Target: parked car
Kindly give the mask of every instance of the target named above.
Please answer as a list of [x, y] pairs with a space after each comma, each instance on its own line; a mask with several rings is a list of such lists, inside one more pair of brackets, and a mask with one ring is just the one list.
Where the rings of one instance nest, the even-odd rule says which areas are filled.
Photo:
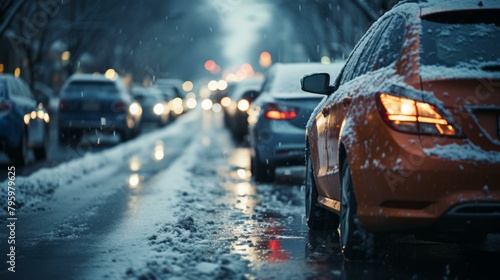
[[59, 111], [59, 140], [63, 143], [67, 141], [78, 142], [84, 133], [97, 130], [103, 133], [111, 134], [118, 133], [123, 142], [139, 134], [141, 128], [140, 124], [142, 113], [142, 109], [139, 103], [133, 99], [120, 78], [114, 79], [108, 79], [102, 75], [82, 74], [75, 74], [68, 79], [64, 85], [61, 92]]
[[224, 107], [224, 118], [227, 127], [236, 141], [243, 141], [248, 133], [248, 111], [252, 102], [258, 97], [262, 83], [262, 78], [250, 78], [245, 80], [238, 82], [232, 93], [228, 96], [229, 100], [228, 106]]
[[301, 92], [300, 81], [303, 76], [307, 74], [327, 71], [335, 77], [339, 72], [344, 62], [339, 62], [334, 64], [306, 63], [274, 64], [266, 74], [260, 95], [254, 100], [248, 113], [249, 133], [249, 141], [251, 148], [251, 169], [253, 178], [257, 181], [262, 182], [274, 180], [276, 166], [304, 165], [305, 149], [305, 127], [311, 113], [323, 97], [314, 94]]
[[161, 90], [168, 93], [172, 98], [169, 103], [170, 117], [172, 120], [176, 118], [189, 110], [187, 106], [186, 99], [186, 93], [182, 87], [182, 80], [178, 79], [159, 79], [155, 82], [155, 86]]
[[168, 123], [170, 114], [169, 111], [168, 103], [163, 100], [159, 94], [155, 94], [150, 91], [146, 88], [139, 86], [133, 86], [131, 90], [133, 96], [135, 100], [139, 102], [142, 108], [142, 113], [141, 122], [152, 122], [156, 123], [160, 126], [164, 126]]
[[28, 161], [28, 151], [32, 148], [36, 160], [46, 160], [47, 154], [49, 139], [49, 129], [50, 117], [46, 110], [41, 103], [34, 98], [28, 86], [21, 78], [17, 78], [10, 74], [2, 74], [0, 77], [0, 150], [6, 153], [13, 164], [20, 165], [25, 165]]
[[500, 232], [500, 97], [500, 49], [497, 44], [500, 37], [500, 3], [491, 1], [426, 1], [421, 3], [407, 2], [399, 4], [373, 24], [354, 49], [333, 86], [329, 87], [329, 74], [318, 74], [303, 78], [302, 85], [304, 90], [328, 96], [313, 113], [307, 131], [306, 216], [309, 229], [336, 229], [339, 225], [340, 243], [344, 256], [351, 259], [374, 258], [384, 256], [389, 233], [400, 232], [461, 235], [480, 240], [489, 232]]

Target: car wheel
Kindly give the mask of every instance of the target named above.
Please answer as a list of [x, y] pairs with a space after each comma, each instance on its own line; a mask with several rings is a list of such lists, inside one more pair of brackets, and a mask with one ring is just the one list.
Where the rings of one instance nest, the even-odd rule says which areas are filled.
[[318, 194], [314, 178], [312, 164], [312, 160], [309, 149], [307, 150], [306, 167], [306, 187], [305, 196], [306, 218], [306, 222], [310, 230], [336, 230], [339, 225], [339, 216], [321, 207], [317, 202]]
[[23, 132], [21, 136], [21, 140], [17, 148], [16, 148], [10, 153], [10, 157], [12, 164], [20, 166], [23, 166], [27, 164], [28, 160], [28, 149], [27, 136], [26, 132], [23, 127]]
[[275, 168], [272, 166], [268, 164], [264, 163], [261, 162], [258, 154], [256, 150], [255, 152], [255, 156], [252, 156], [251, 161], [251, 169], [252, 175], [255, 181], [258, 182], [271, 182], [274, 180], [275, 176]]
[[49, 134], [47, 130], [47, 128], [44, 132], [44, 137], [42, 146], [34, 148], [34, 155], [36, 160], [39, 161], [46, 160], [47, 158], [47, 153], [49, 142], [48, 140]]
[[357, 203], [352, 182], [351, 171], [347, 159], [344, 162], [341, 177], [341, 190], [342, 196], [341, 200], [340, 231], [340, 239], [339, 239], [343, 254], [347, 259], [358, 260], [376, 259], [384, 256], [386, 252], [386, 235], [367, 231], [360, 226], [356, 217], [357, 209]]

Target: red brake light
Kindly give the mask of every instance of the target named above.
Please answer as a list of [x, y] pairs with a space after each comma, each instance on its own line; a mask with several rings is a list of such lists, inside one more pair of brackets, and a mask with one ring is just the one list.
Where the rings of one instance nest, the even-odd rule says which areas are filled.
[[397, 130], [405, 132], [420, 134], [451, 136], [459, 136], [458, 130], [444, 118], [437, 108], [431, 104], [407, 98], [381, 93], [379, 96], [380, 112], [385, 122], [392, 127]]
[[297, 109], [293, 107], [279, 105], [274, 103], [269, 103], [265, 112], [264, 115], [266, 118], [276, 120], [289, 120], [293, 119], [298, 116], [297, 115]]
[[126, 111], [127, 105], [126, 107], [126, 103], [122, 100], [121, 99], [116, 101], [112, 104], [112, 108], [113, 112], [121, 112]]
[[0, 104], [0, 112], [4, 112], [9, 110], [12, 106], [12, 104], [10, 102], [6, 101], [1, 101]]

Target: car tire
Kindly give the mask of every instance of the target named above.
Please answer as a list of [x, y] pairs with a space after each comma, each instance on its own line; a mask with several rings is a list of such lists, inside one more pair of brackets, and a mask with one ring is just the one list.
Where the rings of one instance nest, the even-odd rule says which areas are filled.
[[24, 127], [23, 126], [23, 131], [19, 145], [11, 152], [9, 156], [11, 160], [12, 164], [19, 166], [23, 166], [27, 164], [28, 162], [28, 141], [27, 134]]
[[339, 216], [321, 207], [317, 201], [318, 193], [315, 182], [313, 172], [311, 155], [309, 149], [307, 149], [306, 167], [305, 190], [305, 198], [306, 218], [306, 222], [309, 229], [314, 230], [336, 230], [339, 225]]
[[340, 234], [339, 241], [344, 257], [353, 260], [363, 260], [378, 259], [385, 256], [387, 249], [386, 234], [380, 233], [374, 233], [366, 230], [361, 227], [356, 216], [357, 210], [357, 203], [352, 182], [351, 171], [347, 159], [345, 159], [344, 162], [341, 175], [341, 197]]
[[264, 163], [261, 162], [257, 151], [255, 151], [255, 155], [251, 157], [251, 169], [252, 175], [255, 181], [264, 183], [265, 182], [271, 182], [274, 180], [275, 176], [275, 167], [272, 166], [268, 164]]

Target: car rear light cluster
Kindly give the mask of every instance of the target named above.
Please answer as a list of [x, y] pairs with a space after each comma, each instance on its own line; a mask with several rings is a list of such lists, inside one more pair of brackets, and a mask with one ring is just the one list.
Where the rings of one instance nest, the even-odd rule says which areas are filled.
[[10, 102], [6, 101], [0, 101], [0, 114], [1, 112], [5, 112], [9, 110], [11, 110], [9, 109], [13, 106], [12, 105]]
[[395, 129], [404, 132], [419, 134], [446, 136], [459, 136], [458, 130], [444, 118], [437, 108], [431, 104], [402, 97], [394, 96], [384, 93], [380, 93], [379, 98], [381, 106], [380, 112], [385, 122]]
[[269, 119], [276, 120], [289, 120], [293, 119], [298, 116], [297, 115], [297, 108], [289, 106], [273, 103], [268, 103], [265, 111], [264, 116]]
[[59, 104], [59, 111], [64, 112], [62, 111], [66, 111], [67, 107], [66, 109], [66, 102], [63, 100], [61, 100]]
[[119, 99], [121, 100], [116, 100], [112, 105], [112, 111], [115, 112], [122, 112], [126, 111], [127, 106], [126, 105], [126, 104], [123, 100]]

